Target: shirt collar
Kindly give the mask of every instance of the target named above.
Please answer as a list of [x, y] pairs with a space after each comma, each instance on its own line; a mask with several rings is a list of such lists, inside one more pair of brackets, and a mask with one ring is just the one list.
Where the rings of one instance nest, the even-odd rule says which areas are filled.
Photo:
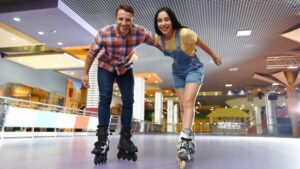
[[118, 28], [117, 29], [117, 24], [113, 24], [114, 32], [118, 37], [127, 37], [125, 36], [131, 35], [134, 31], [134, 25], [133, 23], [130, 29], [129, 33], [124, 36], [121, 35], [123, 34], [120, 34]]

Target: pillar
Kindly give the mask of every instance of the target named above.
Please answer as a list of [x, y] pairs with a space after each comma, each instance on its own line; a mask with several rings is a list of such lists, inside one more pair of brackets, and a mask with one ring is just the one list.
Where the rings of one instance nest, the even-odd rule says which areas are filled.
[[174, 101], [172, 99], [168, 99], [167, 102], [167, 132], [174, 132]]
[[140, 121], [140, 132], [144, 132], [144, 125], [145, 127], [144, 121], [145, 109], [144, 111], [145, 105], [144, 107], [145, 99], [145, 79], [141, 77], [138, 77], [133, 80], [135, 80], [134, 91], [134, 96], [133, 113], [133, 119], [138, 121], [139, 123]]
[[154, 123], [157, 124], [162, 124], [161, 117], [163, 114], [163, 94], [160, 92], [155, 92], [155, 115], [154, 119], [155, 119]]

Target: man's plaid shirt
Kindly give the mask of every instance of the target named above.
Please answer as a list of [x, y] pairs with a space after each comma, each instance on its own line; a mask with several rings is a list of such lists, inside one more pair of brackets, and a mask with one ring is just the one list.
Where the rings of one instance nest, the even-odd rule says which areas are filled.
[[140, 25], [133, 24], [129, 33], [125, 36], [123, 36], [118, 32], [116, 24], [112, 24], [107, 26], [100, 30], [95, 39], [95, 41], [91, 46], [88, 53], [88, 57], [99, 57], [98, 62], [98, 66], [103, 68], [111, 72], [116, 71], [118, 75], [124, 74], [128, 69], [132, 68], [132, 64], [131, 57], [134, 52], [135, 47], [142, 43], [146, 43], [153, 46], [160, 48], [159, 44], [155, 43], [154, 36], [150, 32]]

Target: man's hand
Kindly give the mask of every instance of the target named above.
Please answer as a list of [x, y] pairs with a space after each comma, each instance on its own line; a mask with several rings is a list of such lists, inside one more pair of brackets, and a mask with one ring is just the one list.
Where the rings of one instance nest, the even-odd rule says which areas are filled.
[[88, 75], [83, 75], [82, 78], [82, 83], [85, 88], [89, 88], [90, 87], [89, 83], [89, 79]]

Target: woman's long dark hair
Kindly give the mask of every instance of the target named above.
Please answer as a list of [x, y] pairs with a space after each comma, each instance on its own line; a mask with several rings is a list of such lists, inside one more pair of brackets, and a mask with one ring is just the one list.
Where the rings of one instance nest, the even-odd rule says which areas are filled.
[[157, 11], [155, 15], [154, 24], [155, 30], [158, 35], [163, 36], [163, 34], [159, 29], [157, 24], [158, 14], [163, 11], [167, 13], [170, 18], [172, 25], [172, 26], [174, 30], [183, 28], [187, 28], [185, 26], [181, 25], [181, 24], [178, 20], [174, 13], [170, 8], [166, 7], [163, 7], [161, 8]]

